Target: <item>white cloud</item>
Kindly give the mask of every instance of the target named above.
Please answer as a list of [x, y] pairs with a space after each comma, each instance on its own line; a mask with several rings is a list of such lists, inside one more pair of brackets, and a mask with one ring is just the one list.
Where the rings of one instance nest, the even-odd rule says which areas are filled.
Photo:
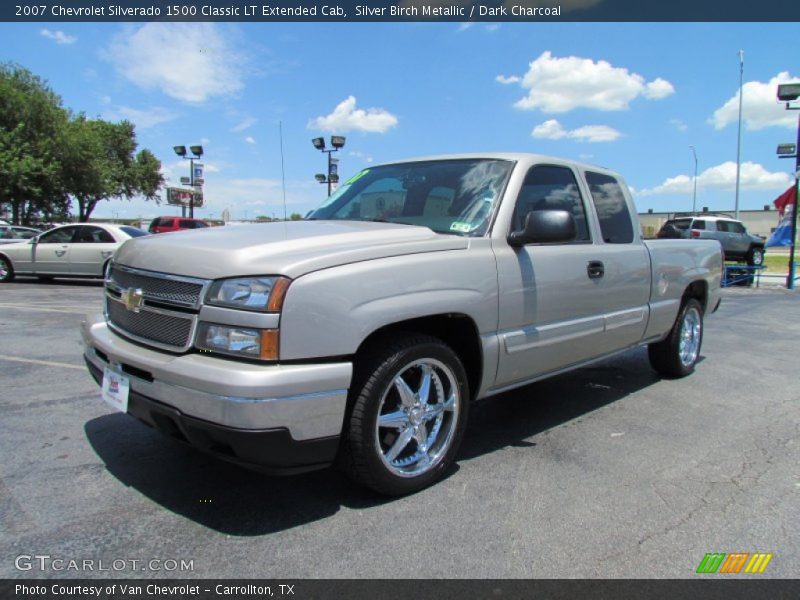
[[69, 35], [60, 30], [52, 31], [48, 29], [43, 29], [39, 31], [41, 35], [46, 38], [54, 41], [60, 45], [65, 45], [72, 44], [77, 41], [78, 37]]
[[[772, 190], [783, 190], [791, 183], [792, 179], [786, 172], [769, 172], [761, 164], [750, 162], [741, 163], [740, 177], [740, 189], [745, 191]], [[735, 190], [736, 172], [736, 162], [729, 161], [710, 168], [697, 175], [697, 188], [713, 189], [727, 191]], [[692, 192], [693, 184], [692, 175], [678, 175], [667, 179], [660, 185], [639, 191], [639, 196], [647, 196], [677, 194], [688, 194]]]
[[245, 142], [252, 145], [256, 144], [256, 140], [251, 136], [247, 136], [245, 139]]
[[671, 95], [675, 92], [674, 88], [671, 83], [661, 78], [655, 80], [647, 83], [644, 95], [648, 99], [657, 100], [665, 98]]
[[566, 138], [593, 143], [600, 142], [609, 142], [617, 140], [622, 134], [617, 130], [605, 125], [591, 125], [583, 126], [573, 130], [566, 130], [556, 119], [550, 119], [536, 126], [533, 130], [531, 134], [533, 138], [556, 140]]
[[475, 23], [467, 22], [461, 22], [457, 28], [457, 32], [462, 32], [467, 30], [473, 27]]
[[203, 137], [202, 137], [200, 141], [201, 144], [203, 145], [207, 145], [211, 143], [211, 141], [209, 138]]
[[[777, 102], [777, 84], [798, 80], [787, 72], [781, 72], [766, 83], [755, 81], [746, 82], [743, 86], [742, 119], [747, 130], [758, 130], [773, 126], [794, 129], [797, 123], [797, 117], [795, 113], [785, 110], [785, 104]], [[718, 131], [730, 124], [738, 123], [739, 90], [736, 94], [715, 111], [709, 121]]]
[[497, 75], [495, 80], [500, 83], [506, 85], [517, 83], [521, 82], [521, 77], [517, 76], [511, 76]]
[[331, 114], [313, 119], [308, 123], [308, 129], [316, 129], [333, 133], [345, 133], [352, 130], [373, 133], [384, 133], [398, 124], [398, 120], [396, 116], [381, 108], [356, 109], [356, 99], [353, 95], [338, 104]]
[[[648, 83], [642, 75], [630, 72], [625, 68], [615, 67], [603, 60], [598, 61], [572, 56], [562, 58], [554, 57], [550, 51], [546, 51], [530, 63], [528, 70], [519, 83], [529, 94], [515, 103], [516, 107], [523, 109], [540, 109], [547, 113], [563, 113], [578, 108], [591, 108], [604, 111], [628, 110], [630, 102], [640, 96], [653, 100], [662, 99], [674, 93], [673, 85], [660, 77]], [[512, 82], [505, 76], [500, 83]]]
[[200, 103], [214, 97], [233, 96], [243, 88], [243, 67], [244, 59], [220, 27], [213, 23], [149, 23], [137, 28], [127, 28], [111, 42], [106, 54], [118, 73], [136, 85], [147, 90], [157, 89], [175, 99], [192, 103]]
[[486, 31], [492, 33], [496, 32], [502, 26], [498, 23], [490, 23], [492, 24], [487, 24], [485, 27]]
[[688, 126], [680, 119], [675, 118], [669, 120], [669, 124], [675, 127], [678, 131], [682, 132], [686, 132], [688, 130]]
[[240, 132], [245, 130], [249, 128], [259, 120], [251, 116], [247, 116], [230, 130], [232, 132]]
[[[112, 121], [127, 120], [135, 124], [138, 129], [145, 129], [153, 127], [160, 124], [174, 120], [178, 115], [162, 107], [155, 107], [143, 110], [125, 106], [112, 106], [103, 113], [103, 118]], [[110, 104], [110, 97], [108, 100]]]
[[347, 155], [354, 157], [359, 158], [363, 160], [368, 163], [372, 163], [374, 158], [370, 155], [359, 151], [350, 151]]

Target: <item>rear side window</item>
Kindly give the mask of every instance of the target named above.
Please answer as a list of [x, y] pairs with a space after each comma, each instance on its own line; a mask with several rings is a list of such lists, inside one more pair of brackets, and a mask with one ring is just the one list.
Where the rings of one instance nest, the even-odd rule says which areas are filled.
[[195, 228], [205, 228], [210, 226], [205, 222], [203, 221], [196, 221], [195, 224]]
[[621, 187], [615, 178], [604, 174], [590, 172], [586, 172], [585, 175], [599, 219], [602, 237], [604, 242], [617, 244], [632, 243], [634, 236], [633, 225], [626, 200]]
[[665, 225], [671, 225], [677, 229], [684, 231], [688, 229], [691, 222], [691, 219], [677, 219], [671, 220], [666, 222]]
[[573, 172], [568, 168], [557, 166], [542, 165], [533, 167], [527, 174], [518, 198], [515, 211], [513, 229], [518, 230], [522, 229], [527, 214], [532, 211], [543, 210], [565, 210], [571, 213], [574, 219], [576, 228], [576, 236], [575, 241], [589, 241], [590, 237], [582, 198]]
[[692, 225], [692, 229], [697, 230], [705, 230], [707, 229], [706, 222], [707, 221], [701, 220], [695, 220]]
[[185, 229], [191, 229], [195, 228], [195, 222], [190, 220], [183, 220], [183, 219], [179, 221], [179, 227]]

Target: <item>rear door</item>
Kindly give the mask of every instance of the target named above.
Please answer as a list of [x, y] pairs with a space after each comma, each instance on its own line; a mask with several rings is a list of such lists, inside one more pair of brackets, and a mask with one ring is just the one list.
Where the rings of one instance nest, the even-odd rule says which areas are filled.
[[651, 283], [651, 267], [649, 254], [633, 225], [630, 202], [624, 190], [623, 184], [614, 177], [604, 173], [586, 171], [584, 174], [595, 209], [601, 233], [595, 260], [602, 263], [603, 275], [598, 278], [595, 292], [598, 302], [604, 309], [604, 336], [597, 348], [603, 353], [612, 352], [638, 343], [644, 335], [648, 317]]
[[74, 275], [99, 276], [103, 274], [102, 269], [104, 264], [113, 254], [118, 245], [111, 233], [100, 227], [89, 225], [80, 225], [75, 236], [70, 251], [70, 272]]

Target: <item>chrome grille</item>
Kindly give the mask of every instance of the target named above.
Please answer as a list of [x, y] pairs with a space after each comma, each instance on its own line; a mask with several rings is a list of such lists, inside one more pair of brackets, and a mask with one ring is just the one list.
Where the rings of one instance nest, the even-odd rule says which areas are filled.
[[137, 288], [142, 289], [144, 298], [158, 302], [185, 307], [198, 308], [204, 286], [202, 281], [161, 274], [149, 274], [145, 272], [115, 265], [109, 270], [108, 281], [109, 286], [121, 291], [128, 288]]
[[110, 325], [122, 332], [145, 341], [171, 347], [176, 350], [186, 349], [191, 343], [191, 339], [194, 322], [194, 315], [180, 316], [144, 309], [139, 312], [128, 311], [122, 303], [107, 295], [107, 317]]
[[[186, 351], [192, 346], [197, 320], [197, 315], [207, 286], [210, 282], [206, 280], [141, 270], [119, 265], [111, 265], [106, 280], [106, 319], [111, 328], [124, 335], [148, 345], [178, 352]], [[124, 299], [129, 302], [131, 290], [141, 290], [140, 301], [137, 305], [126, 305]]]

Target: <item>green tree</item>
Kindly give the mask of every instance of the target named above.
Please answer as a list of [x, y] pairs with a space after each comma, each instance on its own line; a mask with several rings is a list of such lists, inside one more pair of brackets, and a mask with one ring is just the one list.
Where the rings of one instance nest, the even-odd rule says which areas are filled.
[[68, 112], [61, 106], [61, 100], [46, 84], [43, 80], [20, 66], [12, 63], [2, 63], [0, 67], [0, 203], [10, 206], [13, 223], [26, 223], [38, 215], [46, 217], [66, 211], [69, 201], [61, 179], [60, 144], [63, 131], [68, 119]]
[[100, 201], [138, 196], [153, 200], [164, 182], [160, 162], [147, 148], [135, 154], [137, 146], [134, 127], [130, 122], [111, 123], [100, 119], [92, 120], [80, 115], [69, 122], [65, 155], [65, 172], [66, 186], [78, 204], [78, 217], [81, 222], [87, 221]]
[[302, 220], [302, 218], [303, 218], [301, 214], [296, 212], [293, 212], [289, 217], [291, 221], [295, 221]]

